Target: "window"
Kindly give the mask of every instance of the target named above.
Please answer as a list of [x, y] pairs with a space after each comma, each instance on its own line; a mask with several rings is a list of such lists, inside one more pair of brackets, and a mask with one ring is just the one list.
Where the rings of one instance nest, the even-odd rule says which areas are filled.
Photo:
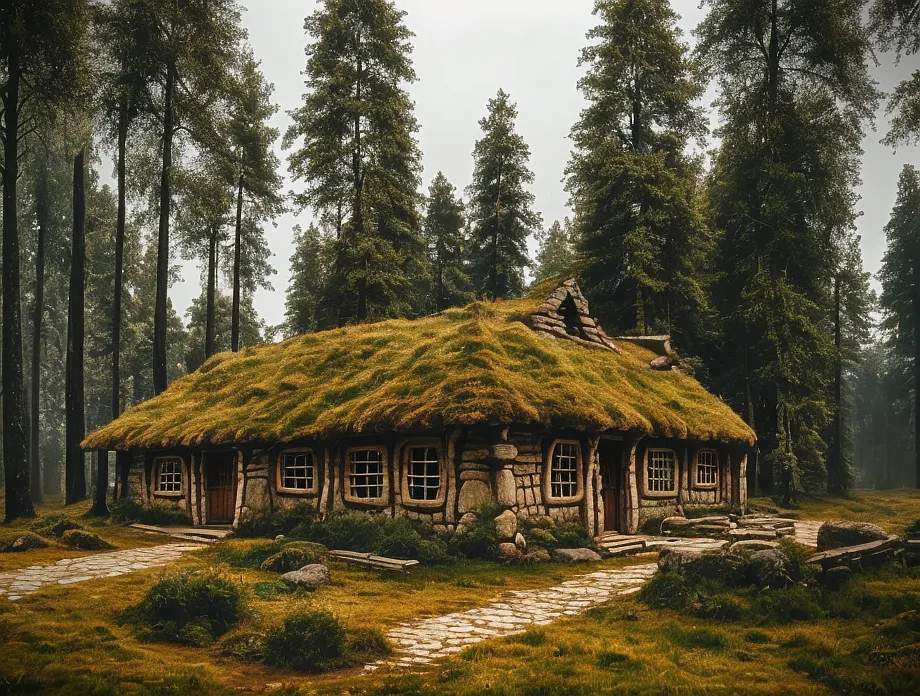
[[182, 460], [177, 457], [167, 457], [155, 459], [156, 467], [155, 492], [159, 494], [174, 495], [180, 495], [183, 491], [183, 471]]
[[676, 456], [674, 450], [656, 449], [650, 449], [647, 454], [646, 477], [645, 493], [650, 494], [669, 494], [676, 491], [676, 478], [675, 474], [676, 468]]
[[708, 449], [698, 451], [696, 462], [695, 485], [701, 487], [713, 487], [717, 485], [718, 479], [718, 455], [714, 450]]
[[440, 459], [437, 447], [429, 446], [427, 447], [413, 447], [409, 449], [409, 456], [407, 472], [408, 495], [409, 499], [419, 501], [438, 501], [441, 486], [440, 467]]
[[574, 498], [578, 496], [579, 492], [579, 444], [572, 442], [558, 442], [553, 445], [550, 467], [550, 498]]
[[282, 452], [279, 461], [279, 489], [286, 491], [303, 493], [316, 491], [316, 467], [313, 452], [309, 450], [292, 451]]
[[375, 501], [384, 498], [385, 484], [385, 463], [383, 453], [380, 449], [355, 449], [348, 452], [349, 463], [348, 480], [348, 498], [357, 501]]

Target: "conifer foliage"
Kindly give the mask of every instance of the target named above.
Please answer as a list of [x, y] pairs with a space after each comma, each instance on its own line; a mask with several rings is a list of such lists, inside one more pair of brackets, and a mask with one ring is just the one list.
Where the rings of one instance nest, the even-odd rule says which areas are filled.
[[583, 50], [580, 63], [588, 68], [579, 85], [588, 103], [571, 135], [576, 150], [566, 172], [579, 238], [579, 251], [583, 260], [582, 287], [592, 299], [592, 306], [608, 328], [626, 331], [674, 333], [685, 348], [691, 343], [707, 306], [705, 287], [705, 260], [711, 245], [699, 201], [700, 163], [684, 155], [689, 141], [706, 135], [702, 111], [695, 101], [705, 90], [676, 24], [678, 18], [666, 0], [597, 0], [594, 12], [601, 23], [587, 34], [591, 44]]
[[524, 286], [524, 271], [530, 264], [527, 248], [527, 238], [539, 231], [541, 216], [532, 210], [534, 196], [527, 187], [535, 180], [529, 168], [530, 149], [521, 135], [516, 132], [517, 108], [506, 91], [500, 89], [487, 106], [488, 114], [479, 122], [484, 136], [475, 143], [473, 179], [467, 190], [469, 201], [468, 213], [471, 225], [471, 275], [476, 293], [494, 299], [520, 296]]
[[562, 224], [555, 220], [550, 228], [542, 233], [539, 238], [540, 246], [537, 254], [534, 272], [534, 279], [535, 283], [573, 273], [575, 269], [575, 254], [572, 224], [567, 217]]
[[293, 123], [284, 137], [286, 146], [299, 145], [288, 158], [293, 179], [304, 183], [306, 190], [295, 199], [301, 207], [310, 207], [336, 229], [332, 267], [322, 303], [322, 325], [327, 326], [384, 317], [411, 315], [420, 307], [419, 279], [425, 277], [426, 263], [418, 206], [420, 154], [415, 138], [417, 127], [413, 104], [404, 87], [417, 79], [411, 60], [411, 33], [404, 24], [405, 13], [388, 0], [324, 0], [314, 14], [306, 19], [305, 28], [311, 42], [307, 49], [306, 88], [304, 104], [290, 113]]
[[424, 224], [424, 230], [431, 266], [432, 285], [431, 310], [435, 312], [466, 303], [472, 298], [471, 285], [466, 266], [466, 249], [464, 209], [463, 203], [456, 195], [456, 190], [443, 173], [439, 171], [430, 185], [427, 211]]

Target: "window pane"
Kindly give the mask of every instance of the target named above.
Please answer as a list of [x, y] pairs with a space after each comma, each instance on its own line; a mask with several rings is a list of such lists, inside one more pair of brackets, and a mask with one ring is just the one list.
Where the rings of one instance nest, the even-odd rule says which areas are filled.
[[675, 453], [671, 450], [649, 450], [647, 464], [647, 483], [649, 492], [673, 492], [675, 488]]
[[578, 455], [578, 445], [571, 443], [557, 443], [554, 448], [551, 464], [550, 479], [551, 497], [556, 498], [566, 498], [578, 496], [578, 473], [577, 469]]
[[180, 493], [182, 490], [182, 464], [180, 459], [176, 458], [165, 458], [157, 460], [157, 470], [156, 491], [164, 493]]
[[282, 454], [282, 461], [281, 484], [283, 488], [308, 491], [315, 488], [315, 469], [312, 452], [292, 452]]
[[417, 447], [410, 449], [409, 455], [408, 478], [408, 488], [410, 500], [437, 500], [440, 488], [440, 462], [437, 447]]
[[697, 485], [713, 485], [717, 484], [718, 476], [718, 459], [715, 450], [700, 450], [697, 455], [696, 470], [696, 481]]
[[349, 473], [350, 493], [352, 497], [363, 499], [378, 499], [383, 497], [384, 472], [383, 467], [383, 456], [381, 451], [376, 449], [356, 450], [350, 453], [350, 469]]

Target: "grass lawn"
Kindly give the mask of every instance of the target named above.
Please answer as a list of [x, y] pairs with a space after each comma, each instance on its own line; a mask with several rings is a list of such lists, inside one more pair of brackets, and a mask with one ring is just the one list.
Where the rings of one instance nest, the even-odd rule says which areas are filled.
[[910, 523], [920, 518], [920, 490], [912, 489], [881, 490], [853, 490], [845, 497], [827, 494], [802, 496], [797, 508], [786, 510], [769, 498], [754, 498], [749, 500], [749, 504], [763, 508], [769, 508], [791, 516], [803, 519], [860, 521], [878, 524], [893, 533], [902, 534]]

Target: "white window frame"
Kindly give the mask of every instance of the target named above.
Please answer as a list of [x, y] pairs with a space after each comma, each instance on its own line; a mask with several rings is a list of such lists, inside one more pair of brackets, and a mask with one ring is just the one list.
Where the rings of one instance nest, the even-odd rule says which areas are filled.
[[[678, 496], [679, 474], [679, 459], [676, 451], [671, 448], [648, 448], [645, 454], [643, 472], [643, 489], [645, 497], [654, 498], [675, 498]], [[674, 487], [670, 490], [653, 490], [650, 478], [650, 466], [654, 455], [664, 454], [665, 453], [670, 454], [672, 465], [672, 475], [671, 480]]]
[[[550, 504], [575, 503], [580, 502], [584, 496], [583, 457], [581, 444], [578, 440], [564, 439], [557, 439], [552, 442], [548, 448], [544, 462], [544, 501]], [[556, 451], [559, 446], [574, 446], [575, 466], [574, 470], [576, 491], [572, 496], [553, 495], [553, 465], [555, 461]]]
[[[178, 455], [160, 456], [154, 458], [152, 470], [153, 478], [152, 484], [153, 494], [156, 497], [180, 498], [185, 496], [186, 490], [186, 486], [187, 472], [184, 458]], [[173, 472], [169, 475], [179, 474], [179, 490], [175, 491], [165, 490], [161, 490], [161, 475], [160, 468], [164, 462], [177, 461], [179, 464], [179, 472]]]
[[[434, 508], [443, 506], [446, 499], [446, 489], [447, 479], [445, 474], [446, 466], [443, 453], [443, 449], [440, 442], [429, 440], [409, 441], [402, 449], [402, 455], [403, 471], [401, 479], [401, 490], [402, 504], [411, 507]], [[414, 477], [412, 473], [412, 452], [419, 449], [433, 449], [436, 455], [438, 466], [439, 485], [436, 497], [431, 499], [417, 499], [411, 497], [412, 486], [410, 486], [410, 479]]]
[[[293, 448], [283, 450], [279, 453], [277, 461], [276, 486], [277, 491], [290, 494], [301, 495], [309, 495], [318, 493], [320, 473], [316, 455], [313, 449], [309, 448]], [[288, 487], [284, 485], [285, 479], [290, 477], [285, 477], [285, 457], [289, 455], [309, 455], [311, 459], [311, 464], [306, 468], [312, 468], [312, 486], [307, 488]]]
[[[390, 490], [388, 449], [383, 446], [368, 445], [352, 447], [346, 450], [344, 459], [343, 476], [343, 496], [346, 501], [363, 505], [374, 506], [383, 506], [389, 504]], [[362, 497], [352, 494], [352, 475], [364, 476], [368, 474], [353, 474], [353, 453], [377, 450], [380, 454], [381, 474], [381, 496], [374, 498]]]
[[[698, 450], [694, 458], [691, 474], [691, 480], [694, 488], [701, 490], [713, 490], [718, 488], [720, 473], [720, 459], [717, 451], [712, 448], [703, 448]], [[712, 471], [712, 481], [700, 482], [699, 477], [701, 469], [701, 455], [711, 456], [711, 461], [704, 464], [705, 469]]]

